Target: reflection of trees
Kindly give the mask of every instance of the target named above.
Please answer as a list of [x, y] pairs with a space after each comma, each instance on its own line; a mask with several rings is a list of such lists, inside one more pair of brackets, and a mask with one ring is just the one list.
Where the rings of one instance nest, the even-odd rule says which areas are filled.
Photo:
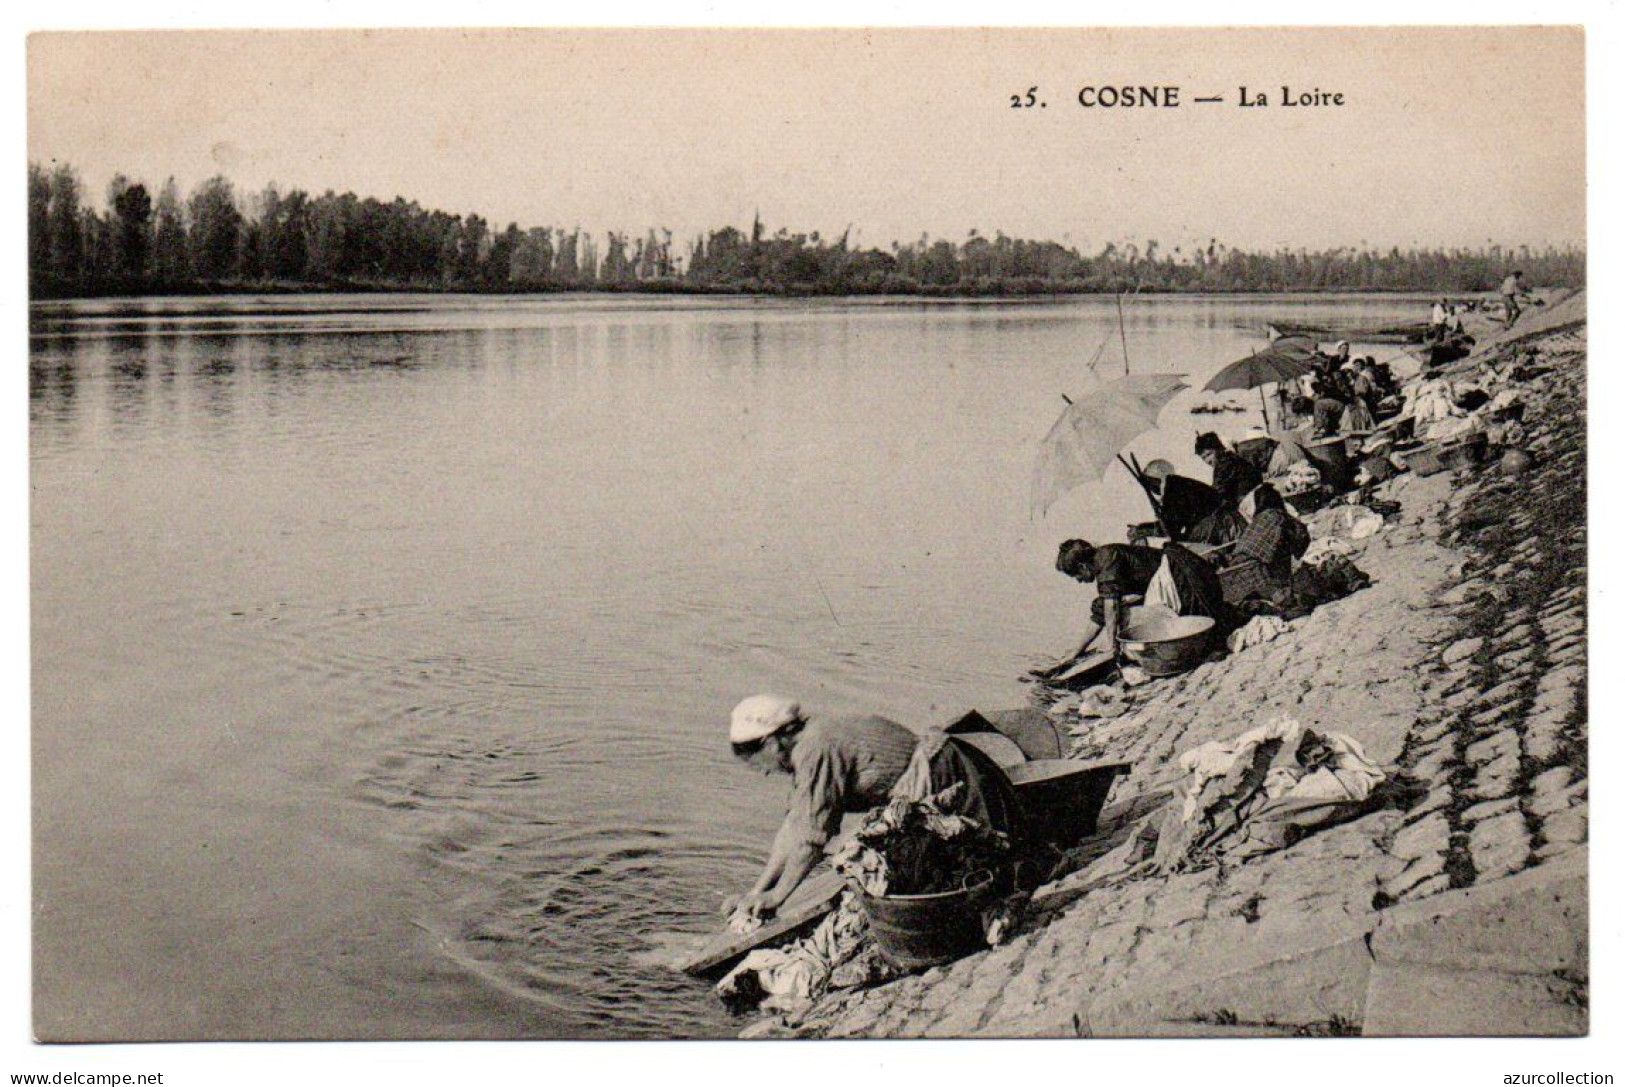
[[758, 216], [747, 233], [728, 225], [693, 238], [679, 254], [669, 230], [609, 231], [601, 239], [580, 229], [508, 224], [500, 230], [475, 213], [455, 215], [397, 197], [389, 203], [348, 193], [282, 192], [273, 186], [244, 198], [224, 176], [203, 181], [183, 202], [172, 178], [152, 197], [146, 185], [118, 175], [109, 187], [105, 211], [85, 206], [79, 177], [70, 166], [28, 166], [29, 270], [36, 296], [260, 288], [267, 286], [495, 291], [584, 289], [827, 294], [915, 294], [965, 296], [1141, 291], [1198, 292], [1359, 291], [1483, 292], [1492, 289], [1514, 264], [1540, 287], [1582, 284], [1586, 254], [1581, 247], [1375, 250], [1370, 247], [1252, 252], [1231, 248], [1215, 239], [1167, 248], [1158, 241], [1109, 243], [1091, 255], [1057, 242], [971, 232], [963, 242], [925, 236], [884, 249], [851, 245], [849, 228], [832, 241], [816, 233], [769, 232]]
[[78, 376], [76, 363], [72, 355], [56, 355], [45, 359], [31, 359], [29, 371], [29, 387], [31, 404], [40, 413], [63, 420], [70, 419], [74, 413], [78, 392]]

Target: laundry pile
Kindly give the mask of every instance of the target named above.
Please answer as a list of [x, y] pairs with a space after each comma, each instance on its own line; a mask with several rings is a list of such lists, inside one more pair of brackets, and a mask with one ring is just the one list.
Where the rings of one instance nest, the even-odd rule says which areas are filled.
[[872, 896], [931, 894], [961, 889], [971, 877], [1004, 870], [1009, 865], [1010, 839], [977, 820], [950, 813], [964, 785], [958, 783], [923, 800], [896, 798], [868, 815], [850, 840], [832, 858], [832, 865], [850, 884], [835, 909], [810, 934], [783, 947], [751, 951], [715, 988], [719, 996], [730, 1009], [785, 1013], [803, 1010], [830, 990], [874, 984], [896, 975], [875, 948], [864, 911], [853, 886]]
[[962, 889], [967, 879], [983, 872], [1000, 870], [1009, 862], [1010, 839], [974, 819], [949, 813], [964, 785], [958, 783], [921, 801], [897, 798], [867, 816], [850, 841], [831, 858], [834, 870], [872, 896], [932, 894]]
[[1362, 540], [1374, 535], [1382, 529], [1385, 520], [1382, 515], [1365, 506], [1356, 504], [1345, 504], [1323, 509], [1306, 519], [1305, 523], [1312, 540], [1336, 538], [1352, 541]]
[[771, 1013], [792, 1013], [802, 1011], [832, 989], [854, 988], [886, 981], [897, 973], [883, 960], [870, 938], [867, 918], [853, 891], [844, 891], [836, 907], [809, 935], [780, 948], [754, 950], [718, 983], [715, 990], [725, 1006], [737, 1013], [755, 1010]]
[[1273, 640], [1290, 629], [1290, 623], [1281, 617], [1270, 615], [1260, 615], [1254, 617], [1242, 627], [1230, 634], [1227, 640], [1227, 648], [1233, 654]]
[[1075, 697], [1075, 713], [1081, 718], [1114, 718], [1122, 715], [1131, 708], [1132, 702], [1120, 691], [1114, 688], [1096, 685]]
[[1298, 460], [1276, 475], [1271, 476], [1272, 481], [1283, 496], [1292, 496], [1309, 493], [1319, 488], [1321, 483], [1321, 475], [1314, 465], [1305, 460]]
[[1418, 437], [1437, 438], [1446, 436], [1446, 432], [1453, 432], [1460, 425], [1453, 421], [1463, 419], [1469, 414], [1456, 403], [1465, 389], [1458, 390], [1454, 382], [1446, 378], [1436, 378], [1417, 382], [1407, 387], [1404, 394], [1405, 403], [1401, 415], [1414, 421], [1415, 432]]
[[1238, 860], [1286, 847], [1315, 829], [1356, 817], [1386, 773], [1368, 759], [1357, 741], [1341, 733], [1319, 733], [1303, 728], [1296, 719], [1282, 716], [1227, 741], [1204, 744], [1180, 756], [1179, 767], [1184, 777], [1181, 802], [1169, 809], [1160, 826], [1153, 861], [1156, 870], [1166, 873], [1204, 867], [1221, 859]]
[[1355, 548], [1348, 540], [1340, 537], [1332, 536], [1311, 541], [1300, 561], [1306, 564], [1318, 564], [1328, 556], [1340, 556], [1347, 559], [1354, 554]]
[[1328, 552], [1317, 556], [1314, 561], [1305, 561], [1294, 570], [1292, 578], [1293, 607], [1287, 612], [1287, 618], [1297, 618], [1324, 604], [1342, 599], [1371, 585], [1371, 578], [1348, 558], [1340, 554]]
[[1485, 368], [1476, 382], [1472, 384], [1441, 378], [1421, 382], [1408, 389], [1405, 412], [1414, 420], [1416, 436], [1437, 442], [1463, 438], [1472, 434], [1487, 433], [1494, 445], [1513, 447], [1521, 444], [1527, 437], [1521, 422], [1524, 404], [1523, 392], [1518, 386], [1538, 376], [1526, 368], [1510, 365]]

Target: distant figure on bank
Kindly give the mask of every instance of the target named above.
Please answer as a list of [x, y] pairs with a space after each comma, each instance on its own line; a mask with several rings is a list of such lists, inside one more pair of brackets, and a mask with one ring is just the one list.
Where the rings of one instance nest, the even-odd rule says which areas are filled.
[[1051, 668], [1032, 673], [1043, 680], [1060, 674], [1090, 651], [1096, 640], [1103, 637], [1101, 651], [1116, 657], [1130, 597], [1144, 599], [1154, 579], [1165, 569], [1179, 598], [1178, 614], [1209, 616], [1224, 626], [1231, 614], [1225, 604], [1217, 573], [1208, 562], [1175, 542], [1160, 549], [1126, 544], [1109, 544], [1097, 547], [1082, 539], [1071, 539], [1060, 545], [1055, 568], [1078, 582], [1096, 585], [1097, 596], [1091, 607], [1091, 620], [1078, 650]]
[[1376, 427], [1372, 409], [1359, 392], [1361, 380], [1357, 364], [1351, 362], [1346, 376], [1349, 395], [1345, 403], [1345, 408], [1339, 421], [1339, 433], [1349, 433], [1368, 432]]
[[1229, 509], [1239, 511], [1244, 498], [1263, 482], [1262, 474], [1254, 464], [1226, 447], [1215, 432], [1205, 432], [1198, 435], [1195, 441], [1195, 452], [1212, 470], [1212, 486]]
[[758, 695], [741, 701], [730, 715], [729, 738], [736, 757], [761, 773], [792, 775], [793, 787], [788, 812], [775, 838], [764, 869], [749, 891], [724, 900], [724, 915], [764, 918], [775, 913], [823, 856], [824, 847], [839, 830], [843, 814], [868, 811], [886, 804], [895, 794], [921, 800], [958, 782], [965, 784], [952, 810], [1007, 834], [1015, 831], [1017, 807], [1012, 784], [992, 760], [976, 748], [934, 729], [920, 736], [897, 722], [878, 716], [844, 717], [808, 717], [796, 701], [773, 695]]
[[1326, 396], [1347, 402], [1352, 396], [1350, 372], [1353, 362], [1345, 341], [1338, 345], [1339, 354], [1334, 357], [1315, 360], [1310, 380], [1311, 390], [1318, 396]]
[[1304, 420], [1312, 420], [1314, 414], [1316, 401], [1311, 395], [1294, 395], [1287, 402], [1287, 414], [1290, 418], [1293, 425], [1286, 429], [1295, 429], [1304, 425]]
[[1323, 355], [1325, 368], [1331, 372], [1337, 372], [1349, 361], [1351, 354], [1351, 344], [1347, 341], [1337, 341], [1334, 345], [1332, 352], [1328, 355]]
[[1449, 320], [1450, 312], [1445, 299], [1440, 297], [1434, 304], [1431, 311], [1430, 324], [1430, 329], [1440, 332], [1445, 330]]
[[1355, 398], [1364, 404], [1368, 411], [1374, 414], [1382, 398], [1374, 360], [1370, 355], [1357, 360], [1354, 366], [1351, 387]]
[[1515, 270], [1501, 283], [1500, 292], [1504, 309], [1504, 327], [1510, 329], [1516, 322], [1522, 311], [1519, 305], [1519, 300], [1526, 301], [1532, 298], [1522, 280], [1522, 272]]
[[1371, 364], [1370, 368], [1374, 378], [1379, 399], [1398, 395], [1400, 391], [1400, 383], [1393, 373], [1390, 364], [1386, 361], [1374, 361], [1367, 359]]
[[1327, 393], [1322, 393], [1313, 400], [1313, 422], [1312, 437], [1318, 439], [1333, 436], [1340, 432], [1343, 417], [1348, 405], [1345, 401]]

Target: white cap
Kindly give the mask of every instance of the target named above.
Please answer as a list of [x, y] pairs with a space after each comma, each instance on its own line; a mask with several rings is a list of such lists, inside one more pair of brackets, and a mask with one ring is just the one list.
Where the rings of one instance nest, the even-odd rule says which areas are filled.
[[799, 703], [776, 695], [764, 694], [743, 699], [732, 711], [729, 732], [730, 742], [736, 744], [750, 743], [767, 737], [799, 719], [801, 715]]
[[1143, 466], [1143, 474], [1148, 477], [1159, 480], [1175, 474], [1176, 470], [1170, 462], [1162, 459], [1155, 459]]
[[1345, 340], [1335, 342], [1333, 350], [1335, 352], [1350, 348], [1350, 343]]

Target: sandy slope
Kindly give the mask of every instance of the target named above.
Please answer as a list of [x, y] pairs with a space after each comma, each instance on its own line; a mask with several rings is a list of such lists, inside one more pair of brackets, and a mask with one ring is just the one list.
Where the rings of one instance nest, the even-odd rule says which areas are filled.
[[[1040, 1036], [1257, 1033], [1579, 1033], [1586, 1025], [1585, 847], [1588, 819], [1585, 608], [1585, 298], [1582, 291], [1529, 312], [1512, 333], [1491, 332], [1458, 368], [1465, 377], [1517, 353], [1549, 372], [1524, 386], [1536, 469], [1513, 482], [1490, 470], [1395, 479], [1383, 494], [1404, 509], [1354, 556], [1376, 584], [1314, 613], [1277, 640], [1141, 690], [1130, 712], [1083, 731], [1076, 755], [1127, 759], [1136, 767], [1114, 792], [1091, 863], [1042, 891], [1023, 934], [1004, 946], [869, 992], [831, 997], [791, 1031], [822, 1036]], [[1171, 796], [1174, 758], [1199, 743], [1234, 735], [1283, 711], [1310, 727], [1350, 732], [1409, 786], [1409, 799], [1250, 863], [1163, 878], [1130, 876], [1115, 845], [1132, 821]]]

